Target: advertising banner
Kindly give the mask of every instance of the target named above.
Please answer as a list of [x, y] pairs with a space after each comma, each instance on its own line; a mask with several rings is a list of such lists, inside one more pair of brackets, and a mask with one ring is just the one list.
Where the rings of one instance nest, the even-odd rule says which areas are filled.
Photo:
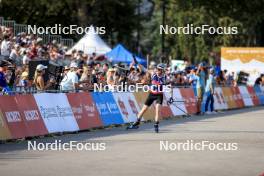
[[224, 98], [228, 105], [228, 109], [232, 109], [237, 108], [237, 106], [236, 102], [233, 97], [233, 94], [230, 87], [222, 87], [222, 91], [224, 96]]
[[41, 93], [37, 94], [33, 94], [36, 101], [38, 107], [47, 129], [48, 129], [49, 133], [60, 132], [74, 131], [78, 131], [79, 129], [78, 125], [76, 121], [66, 95], [62, 93]]
[[81, 130], [89, 129], [90, 128], [103, 126], [103, 124], [99, 116], [99, 113], [97, 109], [96, 105], [93, 101], [91, 96], [90, 93], [82, 92], [78, 92], [80, 93], [70, 93], [66, 94], [67, 97], [75, 118], [77, 122], [80, 129]]
[[238, 87], [243, 99], [245, 106], [253, 106], [253, 102], [248, 91], [247, 87], [245, 86], [240, 86]]
[[114, 99], [112, 93], [108, 92], [102, 93], [98, 92], [95, 92], [91, 93], [93, 100], [96, 104], [100, 117], [104, 125], [106, 126], [114, 124], [120, 124], [124, 123], [122, 116]]
[[192, 88], [180, 88], [180, 92], [185, 104], [186, 109], [189, 114], [193, 114], [197, 113], [197, 102], [194, 92]]
[[264, 102], [264, 91], [262, 91], [260, 86], [254, 86], [254, 89], [256, 93], [256, 95], [258, 98], [260, 102], [260, 104], [262, 104], [263, 106]]
[[254, 89], [255, 88], [251, 86], [247, 86], [248, 91], [254, 105], [256, 105], [256, 106], [260, 104], [260, 102], [258, 98]]
[[248, 79], [249, 83], [249, 84], [253, 85], [257, 77], [262, 73], [264, 73], [264, 48], [258, 47], [222, 47], [221, 50], [221, 66], [222, 70], [229, 70], [227, 71], [236, 73], [242, 71], [247, 73], [250, 75]]
[[214, 97], [214, 107], [216, 110], [220, 110], [227, 109], [228, 107], [228, 106], [225, 100], [222, 89], [221, 87], [217, 87], [215, 88]]
[[242, 96], [238, 87], [230, 87], [231, 90], [233, 95], [233, 99], [234, 99], [236, 103], [238, 108], [243, 108], [245, 106]]
[[[146, 99], [147, 99], [148, 93], [146, 92], [134, 92], [134, 95], [140, 109], [142, 108], [144, 104]], [[150, 106], [148, 110], [146, 112], [143, 117], [145, 121], [146, 120], [154, 120], [155, 116], [155, 112], [154, 105], [153, 105], [151, 106]]]
[[161, 115], [163, 119], [166, 118], [172, 117], [173, 115], [172, 111], [171, 110], [170, 106], [168, 106], [167, 101], [168, 101], [166, 96], [164, 96], [163, 99], [163, 103], [161, 109]]
[[27, 135], [31, 136], [35, 136], [48, 134], [48, 131], [41, 116], [34, 98], [33, 95], [16, 95], [15, 98], [15, 100], [18, 106], [17, 106], [23, 120], [24, 121], [27, 128], [29, 134]]
[[0, 140], [3, 140], [12, 139], [12, 137], [8, 128], [8, 126], [4, 119], [1, 109], [0, 111]]
[[176, 102], [173, 102], [170, 106], [171, 109], [174, 116], [185, 115], [184, 111], [185, 112], [187, 112], [185, 105], [184, 100], [182, 96], [179, 88], [173, 88], [173, 95], [170, 94], [172, 93], [166, 92], [164, 93], [166, 97], [166, 99], [170, 99], [171, 97], [172, 96], [175, 101]]
[[128, 92], [124, 92], [120, 93], [112, 93], [115, 100], [117, 104], [122, 116], [125, 123], [134, 122], [137, 120], [137, 115], [140, 110], [140, 109], [137, 103], [133, 94]]
[[28, 132], [27, 128], [20, 113], [16, 102], [14, 96], [0, 96], [0, 106], [5, 124], [7, 124], [9, 130], [12, 136], [12, 139], [25, 138], [23, 137], [30, 136], [30, 135]]

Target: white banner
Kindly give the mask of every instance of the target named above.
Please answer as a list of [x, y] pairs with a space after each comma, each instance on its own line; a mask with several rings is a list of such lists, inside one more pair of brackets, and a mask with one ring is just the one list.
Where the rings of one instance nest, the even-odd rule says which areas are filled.
[[253, 106], [254, 105], [250, 95], [246, 86], [239, 86], [239, 89], [244, 102], [245, 106]]
[[124, 92], [120, 93], [112, 93], [115, 100], [121, 113], [123, 119], [125, 123], [133, 122], [137, 120], [137, 115], [140, 110], [140, 109], [135, 98], [133, 94], [128, 92]]
[[[174, 116], [183, 115], [185, 115], [184, 111], [185, 112], [187, 112], [184, 102], [181, 101], [185, 101], [184, 100], [181, 94], [179, 89], [177, 88], [173, 88], [173, 99], [176, 101], [174, 102], [170, 105], [170, 107]], [[171, 93], [165, 91], [165, 95], [167, 100], [169, 100], [171, 97]]]
[[75, 118], [74, 117], [73, 113], [67, 98], [65, 94], [61, 93], [42, 93], [40, 94], [34, 94], [34, 97], [36, 101], [38, 107], [47, 129], [48, 129], [49, 133], [59, 132], [74, 131], [78, 131], [79, 129], [78, 125]]
[[214, 107], [217, 111], [218, 110], [228, 109], [228, 105], [224, 98], [223, 94], [222, 89], [221, 87], [217, 87], [215, 88], [214, 101]]

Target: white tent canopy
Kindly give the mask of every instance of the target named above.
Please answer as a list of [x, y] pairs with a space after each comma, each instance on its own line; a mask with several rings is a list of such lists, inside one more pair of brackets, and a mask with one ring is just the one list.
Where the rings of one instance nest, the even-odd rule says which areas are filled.
[[66, 54], [70, 55], [73, 49], [74, 51], [74, 49], [78, 51], [79, 50], [83, 51], [86, 54], [92, 55], [90, 54], [95, 53], [98, 55], [104, 54], [110, 51], [111, 51], [111, 49], [100, 37], [96, 32], [93, 26], [91, 25], [89, 28], [88, 34], [87, 32], [70, 50], [68, 50]]

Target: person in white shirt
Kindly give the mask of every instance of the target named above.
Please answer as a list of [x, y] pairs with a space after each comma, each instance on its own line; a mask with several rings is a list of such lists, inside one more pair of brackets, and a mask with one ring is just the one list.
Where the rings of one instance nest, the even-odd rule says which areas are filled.
[[77, 72], [78, 68], [78, 65], [74, 62], [73, 61], [70, 65], [70, 70], [64, 77], [60, 84], [61, 88], [61, 90], [66, 91], [72, 91], [77, 89], [78, 87], [79, 89], [79, 79], [76, 72]]
[[1, 44], [1, 55], [5, 57], [9, 57], [11, 49], [11, 44], [10, 43], [9, 38], [6, 34], [4, 37], [4, 39]]

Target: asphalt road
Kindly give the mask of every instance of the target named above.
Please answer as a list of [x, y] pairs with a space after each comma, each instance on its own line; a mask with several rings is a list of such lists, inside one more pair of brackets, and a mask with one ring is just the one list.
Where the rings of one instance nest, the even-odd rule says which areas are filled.
[[[89, 132], [84, 132], [54, 137], [47, 137], [36, 140], [36, 144], [53, 142], [60, 139], [62, 144], [73, 141], [96, 146], [100, 145], [99, 149], [94, 146], [93, 151], [82, 150], [78, 151], [76, 148], [70, 151], [55, 150], [37, 151], [27, 149], [28, 145], [28, 141], [22, 141], [4, 144], [0, 144], [0, 176], [50, 176], [54, 175], [59, 176], [79, 176], [83, 175], [111, 176], [128, 176], [133, 175], [156, 176], [171, 175], [188, 176], [192, 175], [199, 176], [257, 176], [264, 172], [264, 107], [256, 107], [229, 111], [217, 115], [195, 116], [187, 118], [164, 120], [160, 125], [161, 127], [159, 135], [154, 133], [152, 123], [143, 124], [138, 130], [126, 131], [124, 127], [120, 127]], [[177, 146], [188, 142], [194, 144], [203, 142], [204, 141], [215, 144], [234, 145], [232, 150], [219, 151], [206, 148], [203, 150], [185, 150]], [[161, 142], [166, 143], [171, 145], [170, 151], [160, 150]], [[98, 150], [105, 148], [105, 151]]]

